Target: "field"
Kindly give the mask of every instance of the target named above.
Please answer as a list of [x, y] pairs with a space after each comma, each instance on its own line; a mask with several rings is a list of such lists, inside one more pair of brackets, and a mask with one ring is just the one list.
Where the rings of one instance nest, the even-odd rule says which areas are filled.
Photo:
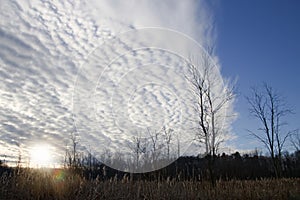
[[114, 178], [107, 180], [102, 180], [98, 178], [94, 180], [88, 180], [64, 170], [44, 170], [20, 169], [10, 173], [4, 172], [0, 178], [0, 199], [70, 199], [74, 200], [79, 199], [275, 199], [300, 199], [300, 179], [272, 179], [250, 180], [238, 181], [240, 180], [222, 181], [218, 181], [216, 187], [212, 188], [210, 182], [182, 181], [165, 180], [163, 181], [131, 181], [129, 177], [125, 177], [120, 180]]

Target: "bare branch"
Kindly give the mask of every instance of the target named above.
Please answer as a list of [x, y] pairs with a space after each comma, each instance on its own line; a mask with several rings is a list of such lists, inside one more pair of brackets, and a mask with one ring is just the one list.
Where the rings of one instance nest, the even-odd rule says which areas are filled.
[[233, 100], [235, 97], [234, 90], [234, 86], [229, 84], [222, 84], [215, 80], [218, 80], [214, 70], [215, 66], [211, 59], [213, 49], [211, 46], [208, 53], [203, 53], [201, 56], [201, 60], [197, 62], [197, 66], [193, 64], [192, 61], [188, 64], [189, 70], [189, 74], [184, 76], [189, 82], [191, 86], [191, 91], [195, 99], [194, 102], [193, 108], [197, 115], [197, 125], [198, 123], [197, 131], [195, 139], [199, 142], [205, 144], [206, 154], [216, 154], [218, 147], [224, 140], [222, 136], [226, 131], [221, 129], [223, 128], [222, 123], [218, 123], [218, 121], [223, 120], [228, 116], [221, 114]]
[[286, 125], [286, 123], [281, 122], [283, 117], [291, 113], [291, 109], [287, 108], [282, 97], [270, 86], [265, 83], [260, 91], [256, 88], [252, 88], [252, 96], [246, 98], [250, 106], [249, 112], [253, 117], [258, 119], [261, 125], [262, 126], [257, 129], [262, 132], [262, 135], [259, 135], [251, 131], [252, 135], [265, 145], [269, 152], [270, 152], [274, 168], [277, 176], [280, 176], [282, 167], [281, 164], [282, 154], [284, 145], [287, 139], [294, 131], [285, 132], [281, 130], [281, 126]]

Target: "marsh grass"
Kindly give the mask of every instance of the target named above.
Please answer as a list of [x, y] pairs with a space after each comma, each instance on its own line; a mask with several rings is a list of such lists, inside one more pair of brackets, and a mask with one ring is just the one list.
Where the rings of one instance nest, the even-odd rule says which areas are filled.
[[212, 188], [210, 183], [204, 181], [200, 182], [196, 181], [177, 181], [168, 179], [164, 181], [141, 181], [143, 180], [131, 181], [127, 176], [120, 180], [113, 178], [107, 180], [103, 180], [99, 177], [92, 180], [88, 180], [70, 172], [69, 170], [51, 169], [38, 170], [36, 169], [21, 168], [8, 172], [4, 172], [0, 178], [0, 199], [63, 199], [70, 199], [74, 200], [79, 199], [275, 199], [300, 199], [300, 179], [276, 179], [248, 180], [241, 181], [237, 180], [223, 181], [218, 181], [216, 187]]

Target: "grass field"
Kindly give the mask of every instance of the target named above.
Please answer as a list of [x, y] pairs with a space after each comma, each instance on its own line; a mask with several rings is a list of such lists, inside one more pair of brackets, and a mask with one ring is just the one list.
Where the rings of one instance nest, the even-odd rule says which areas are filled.
[[108, 180], [100, 180], [100, 178], [93, 180], [87, 180], [77, 175], [71, 174], [63, 170], [45, 170], [21, 169], [10, 173], [4, 172], [0, 178], [0, 199], [70, 199], [74, 200], [79, 199], [273, 199], [300, 199], [300, 179], [271, 179], [239, 181], [238, 180], [222, 181], [217, 182], [216, 188], [212, 188], [209, 182], [181, 181], [174, 181], [170, 180], [160, 181], [130, 181], [128, 177], [125, 177], [121, 180], [112, 179]]

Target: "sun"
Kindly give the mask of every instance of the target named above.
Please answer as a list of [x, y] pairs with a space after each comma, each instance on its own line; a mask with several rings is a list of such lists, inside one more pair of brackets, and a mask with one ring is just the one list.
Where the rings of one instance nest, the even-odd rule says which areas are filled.
[[50, 167], [52, 163], [52, 157], [53, 157], [51, 149], [49, 145], [37, 145], [33, 147], [32, 147], [30, 151], [30, 166], [35, 168], [46, 167]]

